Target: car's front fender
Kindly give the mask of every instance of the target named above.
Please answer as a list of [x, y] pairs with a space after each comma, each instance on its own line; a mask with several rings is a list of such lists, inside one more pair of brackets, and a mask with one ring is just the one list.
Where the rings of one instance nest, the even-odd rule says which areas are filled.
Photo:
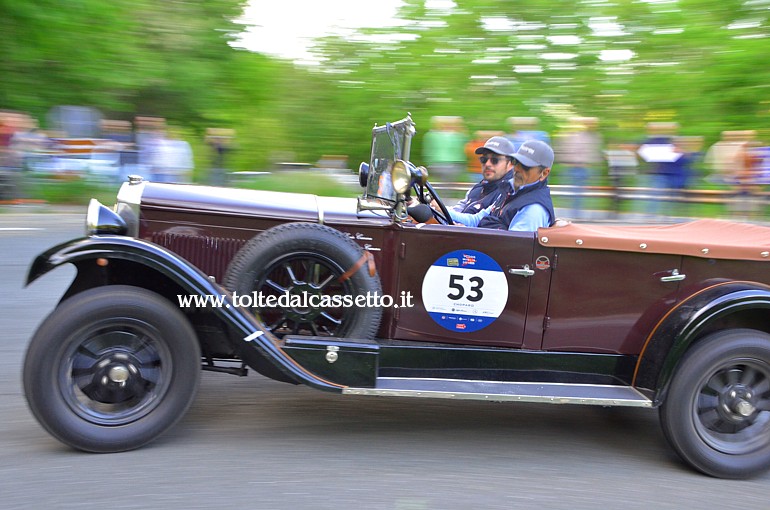
[[[28, 272], [27, 285], [59, 266], [69, 263], [76, 265], [78, 270], [93, 274], [108, 272], [111, 265], [118, 265], [122, 262], [130, 262], [133, 267], [142, 267], [151, 278], [169, 282], [182, 291], [191, 295], [223, 297], [222, 306], [210, 306], [212, 313], [238, 332], [240, 340], [235, 348], [251, 366], [254, 359], [266, 359], [280, 371], [291, 379], [323, 390], [340, 391], [343, 386], [326, 381], [311, 374], [295, 362], [283, 351], [277, 338], [273, 335], [248, 311], [234, 305], [227, 291], [186, 260], [156, 244], [126, 236], [99, 235], [73, 240], [56, 246], [39, 255], [33, 262]], [[123, 280], [115, 282], [114, 277], [97, 278], [89, 276], [87, 285], [106, 285], [114, 283], [127, 283]], [[153, 286], [157, 286], [157, 281], [153, 281]]]

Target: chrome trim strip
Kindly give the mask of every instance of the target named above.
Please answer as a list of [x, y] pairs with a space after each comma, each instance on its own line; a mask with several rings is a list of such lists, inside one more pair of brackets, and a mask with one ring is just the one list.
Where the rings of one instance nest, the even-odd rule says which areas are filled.
[[431, 379], [378, 378], [376, 388], [344, 388], [342, 393], [348, 395], [358, 395], [473, 400], [527, 402], [540, 403], [638, 407], [652, 407], [652, 401], [632, 387], [605, 385], [551, 383], [516, 383], [496, 381], [473, 381], [467, 380]]
[[324, 212], [323, 207], [322, 207], [317, 195], [313, 195], [316, 203], [316, 207], [318, 216], [318, 223], [322, 225], [324, 224]]

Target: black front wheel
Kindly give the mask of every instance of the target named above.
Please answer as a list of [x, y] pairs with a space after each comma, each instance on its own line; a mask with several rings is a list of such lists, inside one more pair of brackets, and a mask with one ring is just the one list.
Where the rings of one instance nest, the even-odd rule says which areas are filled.
[[200, 377], [200, 348], [193, 328], [179, 309], [157, 294], [140, 288], [123, 286], [108, 286], [88, 290], [66, 300], [47, 317], [33, 337], [26, 353], [23, 370], [24, 391], [32, 413], [47, 431], [64, 443], [81, 450], [93, 452], [116, 452], [137, 448], [153, 440], [179, 420], [194, 399]]
[[696, 344], [683, 359], [672, 380], [668, 395], [661, 409], [661, 422], [666, 436], [674, 448], [684, 460], [697, 469], [712, 476], [724, 478], [747, 478], [770, 469], [770, 334], [745, 328], [714, 333]]

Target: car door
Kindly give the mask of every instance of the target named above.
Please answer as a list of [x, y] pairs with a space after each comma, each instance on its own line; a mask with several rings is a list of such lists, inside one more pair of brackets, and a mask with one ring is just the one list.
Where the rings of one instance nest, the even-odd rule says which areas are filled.
[[453, 226], [423, 225], [419, 227], [406, 227], [400, 230], [396, 238], [395, 251], [399, 260], [395, 264], [396, 293], [400, 296], [411, 296], [413, 306], [394, 309], [392, 335], [395, 339], [485, 346], [521, 347], [524, 336], [531, 283], [536, 276], [548, 278], [544, 275], [534, 275], [533, 264], [534, 232], [510, 232]]
[[679, 284], [684, 275], [680, 275], [682, 257], [678, 255], [601, 250], [557, 248], [552, 275], [543, 342], [543, 350], [628, 354], [639, 353], [649, 331], [676, 302]]

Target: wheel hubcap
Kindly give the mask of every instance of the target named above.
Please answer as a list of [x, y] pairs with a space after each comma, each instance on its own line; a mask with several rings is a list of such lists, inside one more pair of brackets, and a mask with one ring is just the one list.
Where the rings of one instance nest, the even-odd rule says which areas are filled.
[[740, 421], [750, 416], [757, 410], [752, 400], [753, 395], [751, 389], [741, 385], [729, 386], [720, 396], [720, 403], [725, 416]]
[[736, 411], [742, 416], [747, 417], [754, 413], [756, 409], [752, 404], [746, 401], [740, 401], [736, 406]]
[[129, 369], [122, 365], [118, 365], [110, 368], [108, 372], [108, 376], [110, 381], [121, 385], [125, 384], [129, 377]]
[[158, 332], [148, 324], [130, 319], [121, 319], [92, 326], [80, 335], [81, 341], [73, 345], [68, 354], [69, 364], [63, 365], [59, 376], [60, 386], [65, 400], [73, 411], [88, 421], [105, 425], [118, 425], [131, 422], [147, 414], [156, 406], [169, 385], [168, 371], [171, 367], [170, 355]]
[[696, 428], [701, 438], [713, 448], [726, 454], [746, 454], [770, 443], [770, 365], [761, 360], [735, 360], [712, 373], [702, 384], [693, 407]]

